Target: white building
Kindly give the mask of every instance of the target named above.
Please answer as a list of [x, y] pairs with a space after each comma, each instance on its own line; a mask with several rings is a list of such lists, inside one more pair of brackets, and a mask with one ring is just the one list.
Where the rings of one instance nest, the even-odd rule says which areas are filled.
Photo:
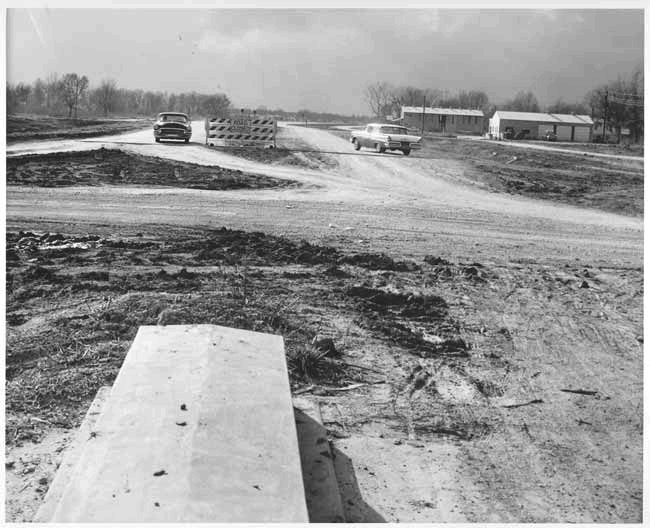
[[591, 140], [593, 122], [590, 116], [583, 115], [501, 111], [499, 109], [489, 121], [489, 132], [493, 137], [501, 139], [506, 133], [511, 132], [513, 138], [525, 138], [536, 139], [541, 137], [549, 131], [555, 133], [559, 141], [566, 141], [587, 142]]

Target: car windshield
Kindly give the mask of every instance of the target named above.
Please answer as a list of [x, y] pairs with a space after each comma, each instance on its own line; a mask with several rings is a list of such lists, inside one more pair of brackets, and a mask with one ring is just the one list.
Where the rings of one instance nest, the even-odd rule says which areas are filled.
[[160, 120], [164, 122], [176, 122], [185, 123], [188, 121], [186, 116], [177, 114], [163, 114], [160, 116]]
[[380, 133], [385, 134], [406, 134], [409, 132], [406, 128], [394, 126], [384, 126], [380, 128]]

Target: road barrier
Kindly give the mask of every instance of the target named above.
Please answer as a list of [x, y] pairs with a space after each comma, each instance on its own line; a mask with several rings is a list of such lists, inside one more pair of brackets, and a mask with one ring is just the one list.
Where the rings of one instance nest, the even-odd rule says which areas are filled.
[[206, 145], [211, 146], [242, 146], [275, 147], [275, 143], [277, 124], [276, 119], [259, 117], [227, 118], [217, 117], [215, 118], [206, 118], [205, 122], [206, 138]]

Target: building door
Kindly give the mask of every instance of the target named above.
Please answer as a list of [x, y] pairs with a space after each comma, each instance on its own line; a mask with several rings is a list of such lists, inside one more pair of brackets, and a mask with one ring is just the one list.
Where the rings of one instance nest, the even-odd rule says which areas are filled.
[[439, 117], [440, 129], [442, 133], [445, 133], [446, 129], [446, 115], [440, 115]]
[[580, 142], [588, 142], [590, 139], [590, 127], [585, 126], [581, 126], [579, 127], [575, 127], [575, 141]]

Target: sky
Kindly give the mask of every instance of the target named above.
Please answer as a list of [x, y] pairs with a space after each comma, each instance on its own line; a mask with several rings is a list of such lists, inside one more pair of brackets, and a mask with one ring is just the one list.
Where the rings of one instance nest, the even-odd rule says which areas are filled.
[[568, 102], [579, 101], [590, 88], [628, 74], [643, 61], [644, 13], [639, 9], [616, 10], [412, 9], [373, 10], [353, 9], [190, 9], [186, 8], [128, 9], [11, 8], [7, 12], [7, 82], [29, 82], [54, 74], [77, 73], [88, 77], [92, 86], [107, 78], [115, 79], [120, 87], [173, 92], [225, 92], [236, 106], [282, 108], [290, 112], [306, 108], [316, 111], [349, 114], [369, 114], [363, 98], [364, 86], [379, 81], [425, 88], [437, 88], [454, 93], [460, 90], [484, 90], [492, 102], [500, 103], [521, 90], [532, 90], [542, 106], [561, 98]]

